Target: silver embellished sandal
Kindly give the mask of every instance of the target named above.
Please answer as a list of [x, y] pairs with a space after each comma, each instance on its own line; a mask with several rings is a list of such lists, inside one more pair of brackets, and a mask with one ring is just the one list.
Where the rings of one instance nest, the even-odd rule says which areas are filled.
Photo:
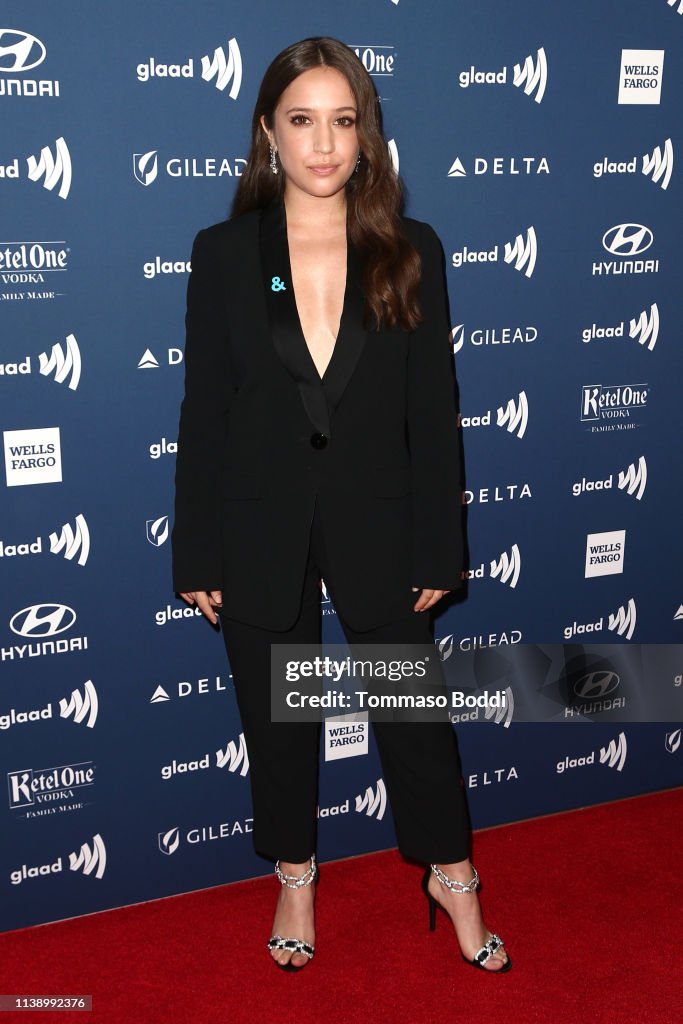
[[[310, 962], [314, 955], [314, 946], [300, 939], [282, 936], [276, 933], [269, 940], [267, 944], [269, 950], [280, 949], [292, 950], [292, 954], [297, 953], [304, 953]], [[310, 867], [300, 876], [288, 875], [282, 872], [279, 859], [275, 865], [275, 872], [281, 884], [293, 889], [309, 885], [315, 880], [317, 873], [315, 854], [312, 854]], [[281, 969], [291, 972], [302, 970], [308, 964], [292, 965], [291, 958], [286, 963], [275, 962]]]
[[[436, 924], [436, 911], [437, 907], [444, 911], [450, 919], [448, 912], [432, 895], [428, 890], [428, 884], [430, 872], [434, 873], [441, 884], [452, 892], [466, 893], [475, 891], [480, 881], [476, 868], [472, 864], [473, 877], [467, 884], [449, 878], [436, 864], [432, 864], [426, 868], [422, 881], [422, 888], [428, 900], [429, 910], [429, 923], [430, 931], [434, 931]], [[500, 974], [509, 971], [512, 967], [512, 962], [508, 954], [507, 960], [501, 968], [494, 970], [489, 970], [484, 966], [495, 952], [504, 944], [502, 939], [496, 933], [491, 933], [489, 938], [470, 961], [461, 951], [462, 960], [474, 967], [480, 969], [485, 970], [490, 974]]]

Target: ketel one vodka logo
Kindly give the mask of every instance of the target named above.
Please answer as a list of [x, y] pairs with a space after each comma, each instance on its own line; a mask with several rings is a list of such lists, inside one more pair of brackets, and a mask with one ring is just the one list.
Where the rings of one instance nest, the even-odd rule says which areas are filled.
[[[207, 54], [201, 58], [201, 78], [208, 83], [213, 82], [216, 89], [222, 92], [229, 86], [228, 96], [236, 101], [240, 90], [242, 78], [242, 59], [237, 40], [233, 37], [228, 42], [225, 48], [216, 48], [212, 54]], [[189, 79], [195, 77], [195, 61], [192, 57], [183, 63], [174, 63], [162, 62], [151, 56], [146, 62], [137, 65], [137, 75], [138, 81], [145, 83], [153, 79]]]
[[594, 432], [600, 432], [618, 429], [617, 423], [630, 424], [635, 422], [634, 414], [647, 407], [650, 387], [646, 384], [606, 385], [594, 384], [581, 387], [581, 421], [591, 424]]
[[[548, 65], [544, 49], [540, 47], [535, 56], [528, 55], [522, 63], [515, 64], [511, 77], [513, 86], [523, 89], [524, 94], [533, 99], [540, 104], [543, 98], [547, 84], [548, 74]], [[473, 65], [469, 69], [459, 73], [459, 84], [461, 88], [466, 88], [472, 85], [496, 85], [507, 84], [509, 77], [509, 67], [504, 67], [498, 70], [480, 70]]]

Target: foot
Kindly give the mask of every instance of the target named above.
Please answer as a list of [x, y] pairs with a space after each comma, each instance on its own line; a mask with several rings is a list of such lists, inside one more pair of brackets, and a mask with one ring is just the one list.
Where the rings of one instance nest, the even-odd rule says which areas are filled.
[[[292, 888], [281, 884], [271, 935], [278, 934], [288, 938], [298, 938], [313, 946], [315, 942], [314, 915], [314, 895], [315, 883]], [[284, 949], [274, 949], [270, 951], [272, 958], [282, 964], [287, 963], [291, 958], [292, 966], [298, 967], [308, 963], [309, 957], [302, 953]], [[310, 866], [311, 860], [299, 864], [280, 860], [280, 869], [288, 875], [302, 876]]]
[[[448, 913], [453, 923], [460, 948], [465, 957], [472, 961], [478, 951], [491, 936], [484, 924], [477, 892], [466, 893], [452, 892], [443, 885], [431, 871], [428, 882], [428, 891], [434, 898]], [[437, 865], [449, 878], [465, 884], [474, 876], [470, 860], [464, 860], [457, 863]], [[487, 970], [496, 971], [502, 969], [509, 958], [502, 944], [483, 966]]]

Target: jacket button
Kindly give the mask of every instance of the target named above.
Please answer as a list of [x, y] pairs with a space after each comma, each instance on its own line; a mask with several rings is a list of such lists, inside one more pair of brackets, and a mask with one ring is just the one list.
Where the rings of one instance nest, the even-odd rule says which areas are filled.
[[326, 435], [322, 433], [313, 433], [310, 438], [310, 445], [316, 449], [322, 449], [326, 447], [328, 440]]

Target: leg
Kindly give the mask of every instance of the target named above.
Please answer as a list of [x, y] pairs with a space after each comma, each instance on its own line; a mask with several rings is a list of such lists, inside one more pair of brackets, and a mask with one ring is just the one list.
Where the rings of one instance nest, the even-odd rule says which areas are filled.
[[[294, 627], [282, 632], [269, 631], [221, 615], [221, 622], [249, 759], [254, 825], [253, 840], [256, 851], [278, 862], [282, 873], [292, 878], [304, 876], [310, 867], [316, 841], [319, 750], [321, 723], [272, 722], [270, 713], [271, 643], [321, 643], [320, 589], [315, 546], [312, 538], [303, 582], [300, 612]], [[291, 882], [281, 886], [271, 935], [300, 938], [312, 947], [315, 941], [314, 918], [314, 884], [291, 888]], [[309, 961], [305, 954], [275, 947], [270, 954], [281, 965], [300, 967]]]
[[[456, 734], [450, 721], [438, 722], [373, 722], [373, 728], [394, 819], [399, 849], [406, 856], [437, 866], [451, 879], [466, 883], [473, 877], [471, 862], [471, 829]], [[429, 892], [444, 908], [452, 919], [463, 955], [471, 960], [491, 934], [485, 927], [475, 886], [473, 892], [450, 891], [429, 871]], [[406, 613], [400, 619], [368, 631], [356, 632], [344, 621], [343, 610], [335, 606], [352, 653], [356, 644], [434, 644], [429, 615], [412, 611], [418, 593], [410, 591], [406, 598]], [[487, 970], [501, 970], [508, 958], [502, 944], [483, 966]], [[438, 656], [432, 664], [436, 673], [433, 684], [448, 692]], [[330, 568], [324, 557], [324, 542], [320, 537], [324, 579], [334, 598], [334, 582], [324, 574]]]

